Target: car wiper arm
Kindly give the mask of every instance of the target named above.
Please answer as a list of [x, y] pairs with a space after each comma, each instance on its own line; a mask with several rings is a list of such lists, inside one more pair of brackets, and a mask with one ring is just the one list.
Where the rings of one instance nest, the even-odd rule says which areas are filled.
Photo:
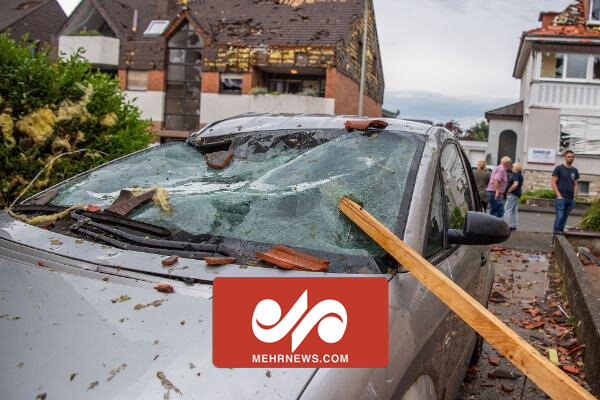
[[[168, 237], [172, 234], [169, 229], [127, 218], [115, 216], [103, 213], [96, 213], [84, 210], [80, 210], [78, 214], [87, 217], [93, 220], [97, 220], [114, 224], [144, 232], [162, 237]], [[68, 207], [45, 205], [15, 205], [12, 210], [16, 212], [32, 212], [55, 213], [63, 211]]]
[[[209, 256], [219, 255], [230, 256], [231, 252], [224, 247], [208, 243], [198, 243], [159, 239], [145, 238], [107, 225], [92, 221], [91, 218], [78, 214], [78, 212], [72, 212], [70, 217], [77, 222], [70, 226], [70, 231], [81, 233], [89, 236], [118, 248], [137, 251], [153, 252], [158, 254], [173, 255], [178, 255], [189, 258], [203, 258]], [[106, 233], [108, 233], [118, 238], [102, 235], [84, 228], [89, 226]], [[131, 243], [126, 242], [117, 238], [123, 239]]]

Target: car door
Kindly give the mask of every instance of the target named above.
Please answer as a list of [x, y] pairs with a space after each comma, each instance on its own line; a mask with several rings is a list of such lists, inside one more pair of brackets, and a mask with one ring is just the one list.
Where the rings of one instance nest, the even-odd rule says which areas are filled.
[[[428, 225], [423, 255], [440, 270], [469, 293], [479, 299], [481, 282], [480, 273], [481, 249], [477, 246], [452, 245], [448, 243], [447, 234], [448, 229], [463, 229], [467, 212], [475, 209], [475, 199], [465, 161], [458, 146], [450, 140], [443, 145], [439, 159], [428, 221]], [[446, 312], [435, 336], [441, 338], [440, 349], [447, 356], [442, 360], [437, 360], [444, 363], [443, 373], [438, 384], [444, 388], [442, 396], [452, 398], [460, 382], [475, 336], [474, 332], [465, 323], [446, 307]]]

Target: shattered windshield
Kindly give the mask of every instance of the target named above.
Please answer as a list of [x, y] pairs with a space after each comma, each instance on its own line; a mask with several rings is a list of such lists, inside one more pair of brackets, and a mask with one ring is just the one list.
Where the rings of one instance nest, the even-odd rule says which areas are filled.
[[369, 135], [363, 133], [329, 129], [325, 130], [283, 130], [246, 133], [233, 135], [228, 150], [234, 157], [223, 170], [207, 167], [206, 152], [201, 146], [180, 142], [156, 147], [103, 167], [62, 185], [52, 205], [93, 204], [106, 208], [118, 197], [121, 189], [161, 187], [167, 190], [172, 208], [171, 213], [149, 205], [137, 208], [128, 216], [133, 219], [196, 235], [203, 234], [270, 244], [282, 244], [312, 250], [371, 257], [384, 255], [384, 251], [349, 221], [337, 208], [340, 197], [349, 195], [393, 231], [404, 226], [407, 203], [412, 191], [412, 181], [422, 146], [416, 135], [385, 131]]

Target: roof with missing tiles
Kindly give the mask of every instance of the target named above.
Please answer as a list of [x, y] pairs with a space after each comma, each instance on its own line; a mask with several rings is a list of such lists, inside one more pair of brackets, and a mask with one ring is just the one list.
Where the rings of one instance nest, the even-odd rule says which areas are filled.
[[[581, 37], [600, 37], [600, 27], [596, 25], [589, 25], [587, 22], [587, 4], [585, 0], [579, 0], [567, 6], [565, 10], [559, 13], [545, 13], [554, 15], [552, 22], [539, 28], [533, 29], [527, 32], [527, 35], [559, 35]], [[544, 12], [540, 19], [543, 20]]]

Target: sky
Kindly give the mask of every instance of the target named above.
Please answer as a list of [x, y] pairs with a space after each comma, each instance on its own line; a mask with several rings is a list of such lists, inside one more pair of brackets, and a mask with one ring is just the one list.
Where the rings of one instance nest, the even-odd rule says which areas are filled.
[[[519, 93], [519, 81], [511, 77], [520, 37], [522, 32], [539, 26], [538, 18], [541, 11], [562, 11], [573, 0], [374, 0], [378, 34], [385, 81], [384, 108], [394, 111], [400, 110], [400, 117], [444, 122], [452, 119], [457, 120], [465, 129], [483, 117], [486, 111], [518, 101]], [[80, 0], [58, 0], [69, 14]]]

